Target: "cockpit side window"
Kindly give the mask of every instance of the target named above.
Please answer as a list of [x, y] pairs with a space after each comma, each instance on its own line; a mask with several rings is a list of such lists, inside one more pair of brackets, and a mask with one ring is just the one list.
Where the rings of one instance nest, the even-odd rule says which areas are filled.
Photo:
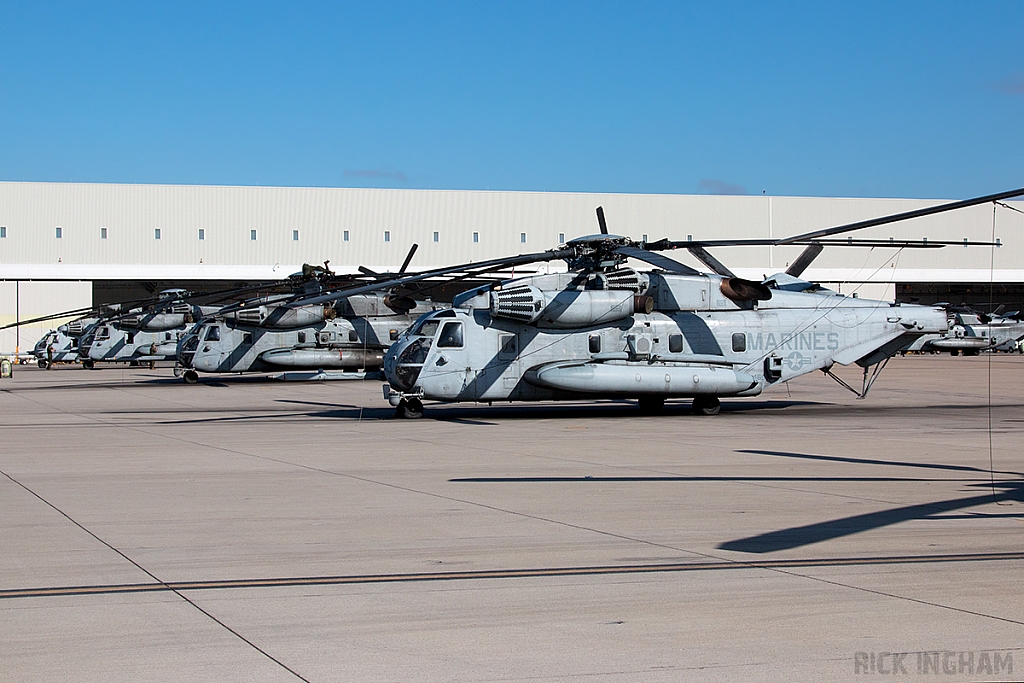
[[110, 327], [104, 326], [99, 328], [95, 336], [95, 339], [100, 340], [109, 338], [110, 332]]
[[437, 345], [440, 348], [459, 348], [463, 346], [463, 323], [451, 321], [445, 323], [440, 334]]
[[209, 327], [205, 337], [205, 341], [220, 341], [220, 327], [216, 325]]

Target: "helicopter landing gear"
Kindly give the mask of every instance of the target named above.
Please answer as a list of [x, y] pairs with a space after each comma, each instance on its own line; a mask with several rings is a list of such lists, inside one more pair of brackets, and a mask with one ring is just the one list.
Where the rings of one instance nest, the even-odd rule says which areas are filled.
[[91, 370], [95, 369], [95, 363], [93, 359], [84, 359], [82, 362], [82, 366], [84, 369]]
[[47, 369], [48, 365], [47, 361], [44, 359], [38, 359], [37, 362], [37, 366], [41, 369]]
[[960, 351], [958, 349], [954, 349], [950, 351], [950, 355], [953, 356], [958, 356], [960, 355]]
[[187, 384], [196, 384], [199, 380], [198, 373], [194, 370], [190, 369], [182, 372], [182, 380]]
[[698, 396], [693, 399], [692, 408], [693, 413], [699, 415], [715, 415], [719, 414], [721, 407], [720, 400], [714, 396]]
[[422, 417], [424, 413], [424, 408], [421, 400], [417, 398], [401, 399], [396, 408], [396, 417], [407, 419], [417, 419]]
[[638, 398], [638, 406], [642, 415], [654, 415], [660, 413], [664, 406], [665, 401], [664, 397], [658, 396], [642, 396]]

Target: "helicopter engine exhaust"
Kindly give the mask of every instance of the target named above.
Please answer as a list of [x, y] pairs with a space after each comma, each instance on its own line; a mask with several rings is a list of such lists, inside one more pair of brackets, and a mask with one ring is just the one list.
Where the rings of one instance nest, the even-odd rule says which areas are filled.
[[735, 302], [762, 301], [768, 300], [772, 298], [772, 292], [768, 287], [761, 283], [746, 280], [736, 277], [722, 279], [720, 286], [720, 290], [726, 297]]

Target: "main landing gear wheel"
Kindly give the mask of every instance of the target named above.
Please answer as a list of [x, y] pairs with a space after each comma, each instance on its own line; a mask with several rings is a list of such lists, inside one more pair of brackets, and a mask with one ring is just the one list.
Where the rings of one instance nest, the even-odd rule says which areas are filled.
[[698, 396], [693, 399], [692, 408], [692, 412], [698, 415], [716, 415], [720, 412], [721, 406], [719, 399], [713, 396]]
[[196, 384], [199, 380], [198, 373], [194, 370], [189, 369], [182, 373], [182, 377], [183, 381], [187, 384]]
[[664, 397], [658, 396], [642, 396], [638, 398], [638, 406], [642, 415], [654, 415], [660, 413], [664, 406], [665, 401]]
[[37, 366], [41, 369], [47, 369], [48, 365], [47, 361], [43, 359], [38, 359], [37, 362]]
[[95, 368], [95, 363], [93, 359], [84, 359], [82, 362], [83, 369], [92, 370]]
[[417, 419], [422, 417], [424, 413], [424, 408], [421, 400], [414, 398], [401, 400], [396, 408], [396, 416], [405, 419]]

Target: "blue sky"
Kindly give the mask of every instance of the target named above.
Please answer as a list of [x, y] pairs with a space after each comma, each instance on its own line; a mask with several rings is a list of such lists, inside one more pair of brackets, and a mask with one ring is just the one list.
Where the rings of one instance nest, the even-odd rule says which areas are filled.
[[961, 198], [1024, 185], [1024, 2], [923, 2], [647, 3], [485, 1], [460, 3], [155, 3], [0, 3], [0, 180], [626, 192]]

